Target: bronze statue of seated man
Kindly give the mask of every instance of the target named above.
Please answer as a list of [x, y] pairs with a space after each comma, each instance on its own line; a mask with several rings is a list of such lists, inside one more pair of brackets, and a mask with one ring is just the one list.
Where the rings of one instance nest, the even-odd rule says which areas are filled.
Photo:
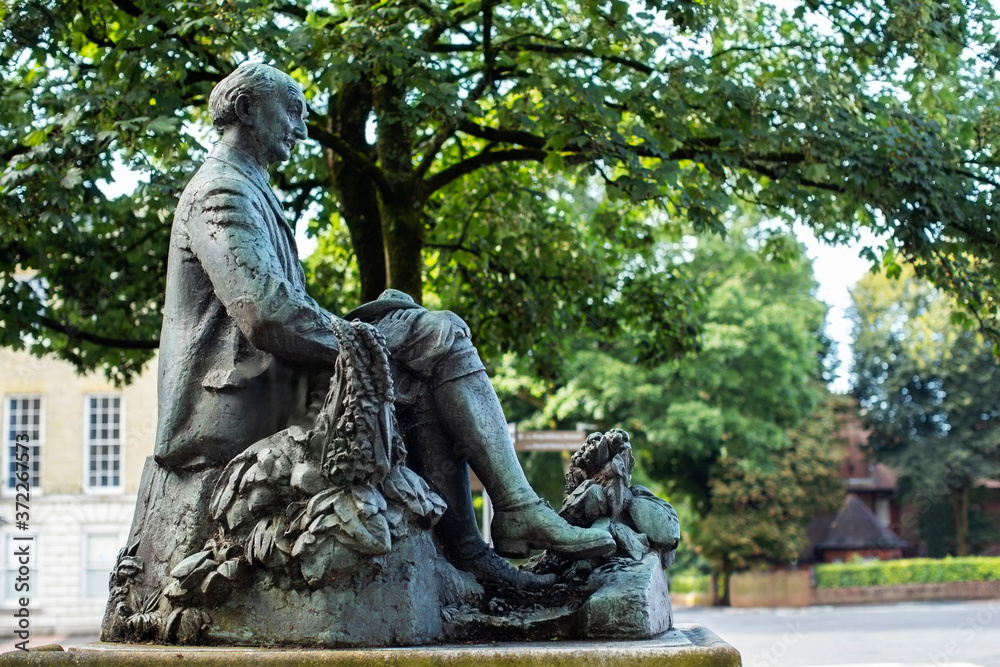
[[[268, 180], [267, 165], [288, 159], [297, 141], [306, 139], [306, 101], [298, 85], [286, 74], [263, 64], [245, 63], [215, 86], [210, 98], [210, 118], [222, 137], [184, 190], [177, 208], [171, 236], [160, 357], [159, 392], [160, 411], [155, 452], [157, 463], [178, 470], [224, 465], [252, 443], [307, 419], [309, 398], [328, 384], [339, 348], [330, 322], [335, 316], [318, 305], [307, 293], [293, 235]], [[467, 462], [483, 482], [495, 506], [492, 534], [497, 554], [524, 557], [532, 549], [546, 549], [573, 559], [604, 556], [616, 548], [608, 531], [570, 526], [536, 495], [525, 478], [512, 448], [503, 411], [471, 339], [468, 326], [454, 312], [425, 310], [402, 293], [390, 290], [382, 298], [347, 315], [372, 323], [386, 339], [395, 386], [396, 404], [412, 467], [446, 500], [448, 507], [435, 532], [451, 563], [478, 576], [522, 586], [537, 585], [538, 578], [515, 569], [486, 546], [479, 536], [469, 490]]]

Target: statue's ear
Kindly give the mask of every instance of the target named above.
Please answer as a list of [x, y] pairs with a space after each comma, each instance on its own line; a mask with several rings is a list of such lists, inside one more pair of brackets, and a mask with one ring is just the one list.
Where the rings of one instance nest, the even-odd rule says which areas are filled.
[[242, 124], [251, 127], [255, 124], [252, 113], [253, 101], [248, 94], [240, 94], [235, 101], [234, 107], [237, 117]]

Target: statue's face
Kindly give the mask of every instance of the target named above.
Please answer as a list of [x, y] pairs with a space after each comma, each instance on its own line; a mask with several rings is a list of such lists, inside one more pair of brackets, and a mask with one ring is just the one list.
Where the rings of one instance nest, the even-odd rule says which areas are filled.
[[258, 161], [264, 164], [288, 160], [297, 141], [307, 139], [305, 120], [308, 113], [304, 96], [297, 85], [291, 84], [287, 86], [279, 86], [277, 90], [261, 98], [253, 107], [251, 112], [253, 133], [259, 150]]

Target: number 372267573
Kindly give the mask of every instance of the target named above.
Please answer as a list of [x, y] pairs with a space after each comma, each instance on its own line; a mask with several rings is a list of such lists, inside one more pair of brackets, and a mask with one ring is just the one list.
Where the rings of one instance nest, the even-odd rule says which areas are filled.
[[15, 459], [16, 469], [15, 473], [16, 485], [16, 499], [17, 521], [28, 521], [28, 504], [30, 500], [30, 438], [28, 434], [18, 434], [15, 439]]

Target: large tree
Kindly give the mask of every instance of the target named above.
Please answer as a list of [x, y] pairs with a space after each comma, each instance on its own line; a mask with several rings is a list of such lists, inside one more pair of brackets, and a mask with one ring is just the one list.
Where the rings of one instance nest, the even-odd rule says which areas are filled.
[[1000, 409], [995, 398], [1000, 392], [1000, 370], [990, 344], [980, 335], [955, 324], [957, 308], [952, 300], [907, 270], [896, 280], [877, 275], [866, 276], [854, 289], [855, 327], [854, 364], [855, 392], [864, 411], [864, 422], [871, 431], [868, 442], [876, 458], [899, 470], [904, 493], [925, 511], [937, 500], [951, 505], [957, 555], [968, 555], [970, 548], [970, 494], [979, 481], [1000, 478]]
[[[206, 99], [213, 85], [245, 58], [261, 59], [289, 71], [306, 88], [314, 147], [276, 175], [295, 224], [305, 216], [321, 228], [339, 220], [350, 240], [359, 289], [353, 301], [371, 299], [389, 284], [421, 298], [428, 280], [444, 304], [481, 303], [467, 315], [486, 347], [521, 350], [587, 324], [589, 314], [610, 326], [643, 315], [625, 297], [652, 295], [662, 316], [647, 323], [667, 326], [651, 341], [653, 357], [691, 349], [695, 332], [687, 318], [692, 292], [685, 279], [643, 275], [652, 227], [721, 231], [734, 200], [746, 200], [780, 218], [800, 217], [830, 241], [850, 239], [862, 226], [888, 238], [885, 262], [905, 261], [960, 297], [970, 314], [996, 330], [995, 204], [997, 99], [992, 11], [987, 0], [910, 3], [810, 0], [789, 11], [764, 2], [705, 0], [588, 1], [410, 0], [230, 0], [210, 3], [167, 0], [16, 0], [1, 6], [3, 66], [0, 70], [0, 231], [0, 343], [61, 355], [84, 369], [101, 366], [125, 380], [156, 348], [166, 244], [174, 198], [207, 150]], [[660, 216], [634, 216], [612, 205], [599, 234], [578, 231], [557, 202], [589, 186], [627, 203], [659, 206]], [[146, 176], [135, 194], [108, 198], [99, 185], [112, 178], [116, 160]]]

